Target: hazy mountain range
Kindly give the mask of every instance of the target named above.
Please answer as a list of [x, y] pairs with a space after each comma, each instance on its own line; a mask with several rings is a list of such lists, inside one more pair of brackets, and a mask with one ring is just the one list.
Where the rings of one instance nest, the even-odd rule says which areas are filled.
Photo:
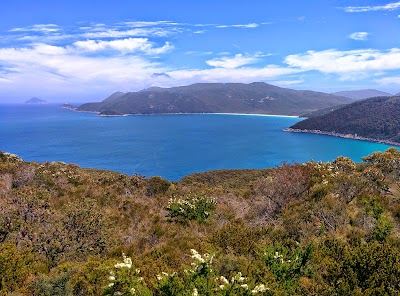
[[385, 92], [373, 89], [365, 89], [361, 90], [345, 91], [334, 92], [336, 93], [331, 93], [332, 95], [348, 97], [349, 98], [356, 100], [364, 99], [373, 97], [382, 96], [392, 96], [392, 94]]
[[306, 90], [296, 90], [274, 86], [263, 82], [256, 82], [251, 84], [233, 83], [202, 83], [186, 86], [167, 88], [152, 87], [141, 91], [124, 93], [117, 92], [100, 102], [84, 104], [77, 108], [78, 111], [87, 111], [98, 112], [103, 115], [142, 114], [183, 113], [237, 113], [291, 115], [300, 115], [317, 110], [350, 103], [355, 100], [346, 97]]

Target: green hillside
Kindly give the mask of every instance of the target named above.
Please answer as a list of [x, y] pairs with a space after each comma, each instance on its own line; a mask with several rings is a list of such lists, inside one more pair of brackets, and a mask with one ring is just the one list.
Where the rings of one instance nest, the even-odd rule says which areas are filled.
[[0, 153], [0, 295], [400, 295], [400, 152], [393, 147], [385, 152], [378, 152], [363, 158], [363, 163], [357, 164], [341, 156], [331, 163], [286, 164], [278, 168], [261, 170], [220, 170], [190, 175], [175, 183], [156, 177], [127, 176], [114, 172], [80, 168], [76, 165], [57, 162], [46, 163], [26, 162], [12, 154]]

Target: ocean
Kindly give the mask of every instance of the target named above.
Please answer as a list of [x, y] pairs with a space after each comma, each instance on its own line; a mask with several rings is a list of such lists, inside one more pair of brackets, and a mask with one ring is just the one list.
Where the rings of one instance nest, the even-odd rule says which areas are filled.
[[221, 169], [243, 169], [276, 167], [284, 162], [331, 161], [340, 155], [347, 156], [357, 162], [361, 161], [361, 157], [376, 151], [385, 151], [389, 145], [322, 135], [283, 132], [284, 128], [288, 127], [302, 119], [293, 117], [219, 114], [137, 115], [117, 117], [102, 117], [92, 113], [83, 113], [62, 109], [55, 105], [5, 105], [0, 105], [0, 151], [17, 154], [26, 161], [60, 161], [77, 164], [82, 167], [103, 169], [117, 171], [128, 175], [161, 176], [171, 181], [175, 181], [190, 173]]

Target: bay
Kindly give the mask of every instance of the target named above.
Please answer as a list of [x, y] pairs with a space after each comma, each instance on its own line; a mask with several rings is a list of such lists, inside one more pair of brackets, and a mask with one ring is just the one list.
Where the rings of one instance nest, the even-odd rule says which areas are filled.
[[340, 155], [347, 156], [358, 162], [364, 156], [376, 151], [385, 151], [389, 145], [322, 135], [283, 132], [284, 128], [288, 127], [302, 119], [292, 117], [218, 114], [139, 115], [118, 117], [102, 117], [92, 113], [82, 113], [61, 109], [56, 105], [0, 105], [0, 151], [15, 153], [27, 161], [60, 161], [77, 164], [82, 167], [112, 170], [130, 175], [137, 174], [147, 176], [161, 176], [170, 180], [177, 180], [189, 173], [220, 169], [244, 169], [274, 167], [286, 162], [331, 161]]

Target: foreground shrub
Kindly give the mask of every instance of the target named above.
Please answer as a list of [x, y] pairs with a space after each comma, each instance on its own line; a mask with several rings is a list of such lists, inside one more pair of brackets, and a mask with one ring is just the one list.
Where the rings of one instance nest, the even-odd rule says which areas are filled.
[[322, 295], [400, 295], [400, 256], [398, 249], [387, 244], [375, 242], [364, 244], [350, 248], [344, 243], [337, 240], [327, 240], [320, 247], [319, 254], [321, 262], [320, 263], [322, 277], [328, 284], [324, 290]]
[[11, 292], [16, 291], [22, 292], [21, 287], [26, 287], [32, 272], [34, 268], [35, 260], [34, 256], [27, 250], [21, 251], [14, 245], [10, 243], [6, 243], [4, 244], [0, 244], [0, 295], [8, 295], [7, 292]]

